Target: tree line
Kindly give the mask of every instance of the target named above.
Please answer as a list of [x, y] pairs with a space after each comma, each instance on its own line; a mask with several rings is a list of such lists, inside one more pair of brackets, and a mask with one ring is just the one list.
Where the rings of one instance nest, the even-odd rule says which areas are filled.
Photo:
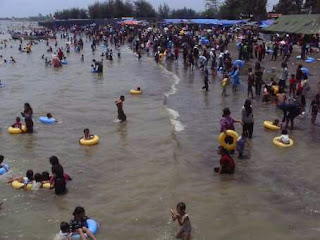
[[[206, 7], [204, 11], [198, 12], [190, 8], [171, 9], [167, 3], [160, 4], [157, 10], [146, 0], [107, 0], [104, 2], [97, 2], [90, 5], [87, 9], [73, 8], [55, 12], [53, 16], [57, 19], [97, 19], [129, 17], [144, 18], [157, 18], [161, 19], [168, 18], [184, 18], [188, 19], [193, 18], [215, 18], [228, 19], [251, 18], [255, 20], [265, 19], [267, 15], [267, 0], [225, 0], [221, 5], [219, 0], [204, 0], [205, 5]], [[287, 14], [316, 13], [320, 13], [320, 0], [279, 0], [279, 3], [273, 6], [273, 11], [278, 13]]]

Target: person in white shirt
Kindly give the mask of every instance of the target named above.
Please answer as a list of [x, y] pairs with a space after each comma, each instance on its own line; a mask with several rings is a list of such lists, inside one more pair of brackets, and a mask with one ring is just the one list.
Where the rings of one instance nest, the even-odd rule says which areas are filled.
[[281, 136], [279, 137], [279, 141], [283, 143], [284, 144], [290, 144], [290, 140], [287, 130], [283, 129], [281, 133]]

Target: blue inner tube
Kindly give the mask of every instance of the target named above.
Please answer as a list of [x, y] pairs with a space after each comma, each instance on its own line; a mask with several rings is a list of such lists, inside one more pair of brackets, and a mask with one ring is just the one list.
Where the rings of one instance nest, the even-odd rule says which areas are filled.
[[315, 61], [315, 59], [306, 59], [305, 62], [308, 63], [314, 63]]
[[[92, 234], [96, 235], [97, 231], [98, 233], [99, 226], [97, 222], [95, 220], [91, 219], [87, 219], [87, 222], [86, 220], [88, 227], [88, 228]], [[76, 235], [72, 235], [72, 240], [82, 239], [81, 238], [79, 234], [74, 234]], [[85, 235], [87, 237], [88, 237], [86, 233]]]
[[309, 70], [306, 68], [301, 68], [302, 72], [308, 76], [309, 74]]
[[8, 172], [7, 168], [8, 170], [9, 168], [10, 167], [6, 164], [3, 165], [6, 167], [1, 167], [0, 170], [0, 175], [2, 175]]
[[244, 61], [240, 60], [235, 60], [233, 64], [234, 67], [237, 67], [238, 66], [242, 68], [244, 67]]
[[40, 118], [39, 116], [39, 120], [41, 123], [48, 124], [52, 124], [56, 122], [57, 121], [53, 118], [48, 118], [45, 116], [41, 116]]
[[98, 70], [92, 69], [91, 72], [94, 73], [98, 73]]
[[2, 82], [0, 85], [0, 88], [4, 88], [5, 86], [4, 82], [3, 84]]
[[68, 64], [68, 61], [66, 60], [61, 60], [61, 64], [65, 64], [64, 65]]

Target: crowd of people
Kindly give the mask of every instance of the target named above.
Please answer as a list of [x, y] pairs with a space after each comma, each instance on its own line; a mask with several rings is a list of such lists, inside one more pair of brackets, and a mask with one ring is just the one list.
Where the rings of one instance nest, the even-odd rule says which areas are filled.
[[[119, 25], [118, 27], [112, 26], [104, 27], [92, 26], [65, 28], [56, 29], [62, 39], [67, 41], [66, 46], [58, 46], [58, 38], [52, 47], [47, 40], [47, 53], [53, 53], [51, 61], [43, 54], [42, 58], [47, 66], [60, 67], [68, 62], [64, 52], [70, 52], [71, 45], [76, 52], [81, 52], [81, 61], [84, 61], [83, 49], [86, 42], [90, 43], [92, 53], [98, 51], [97, 46], [101, 45], [101, 60], [92, 59], [92, 73], [103, 74], [103, 57], [110, 61], [114, 60], [112, 47], [117, 53], [119, 59], [121, 55], [121, 47], [127, 42], [140, 60], [144, 57], [151, 57], [159, 64], [164, 64], [168, 61], [174, 61], [178, 64], [183, 64], [191, 71], [200, 71], [203, 76], [204, 85], [202, 89], [209, 92], [210, 73], [212, 80], [219, 79], [222, 89], [221, 98], [228, 97], [227, 88], [230, 81], [232, 85], [232, 94], [237, 94], [239, 84], [247, 85], [244, 104], [240, 110], [242, 119], [237, 120], [232, 117], [229, 107], [224, 109], [220, 123], [220, 133], [226, 135], [225, 144], [231, 144], [236, 141], [235, 147], [229, 150], [223, 145], [219, 146], [220, 166], [214, 168], [214, 172], [221, 174], [234, 174], [236, 165], [233, 156], [237, 150], [239, 159], [247, 158], [245, 149], [249, 146], [247, 141], [253, 138], [255, 120], [252, 99], [267, 103], [273, 102], [283, 113], [282, 123], [276, 119], [271, 124], [281, 128], [281, 135], [278, 140], [284, 144], [289, 144], [290, 140], [287, 129], [290, 122], [290, 129], [294, 129], [294, 120], [297, 116], [305, 114], [310, 89], [308, 69], [299, 64], [294, 74], [289, 72], [287, 64], [291, 62], [295, 44], [301, 47], [300, 57], [303, 61], [312, 50], [305, 37], [286, 35], [282, 37], [274, 35], [269, 43], [259, 37], [259, 32], [239, 27], [229, 27], [217, 26], [209, 29], [198, 26], [166, 26], [159, 28], [136, 27]], [[50, 183], [50, 188], [54, 189], [56, 194], [62, 194], [66, 192], [66, 182], [72, 178], [66, 174], [57, 157], [52, 155], [49, 160], [52, 167], [51, 172], [34, 173], [32, 169], [27, 170], [25, 177], [12, 178], [9, 182], [18, 181], [26, 188], [28, 184], [32, 185], [32, 190], [38, 190], [43, 184]], [[81, 239], [86, 239], [85, 233], [92, 239], [96, 239], [88, 228], [84, 208], [79, 206], [75, 208], [73, 215], [74, 219], [69, 223], [61, 221], [60, 230], [56, 237], [57, 240], [63, 240], [70, 239], [72, 233], [80, 234]], [[175, 211], [171, 210], [173, 221], [177, 220], [181, 228], [176, 235], [177, 238], [190, 239], [192, 230], [190, 217], [185, 211], [187, 206], [181, 201], [177, 206]], [[25, 103], [23, 112], [20, 113], [24, 119], [27, 133], [33, 133], [33, 109], [29, 103]], [[311, 121], [313, 128], [320, 108], [320, 94], [318, 90], [310, 105]], [[277, 77], [266, 77], [265, 65], [269, 61], [278, 61], [280, 66]], [[127, 117], [123, 110], [125, 96], [121, 95], [115, 102], [118, 112], [118, 122], [126, 122]], [[235, 123], [242, 125], [242, 132], [240, 137], [236, 139], [229, 135], [228, 131], [235, 131]], [[17, 117], [12, 127], [22, 129], [21, 117]], [[83, 138], [87, 140], [94, 138], [86, 127]], [[4, 157], [0, 155], [0, 168], [9, 167], [3, 163]], [[28, 46], [33, 46], [34, 42], [30, 42]], [[15, 60], [11, 56], [11, 61]], [[52, 118], [51, 114], [47, 117]]]

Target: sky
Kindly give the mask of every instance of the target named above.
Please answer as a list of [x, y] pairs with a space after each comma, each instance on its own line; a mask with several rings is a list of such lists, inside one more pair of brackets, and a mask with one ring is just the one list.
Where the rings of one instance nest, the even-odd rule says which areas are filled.
[[[0, 0], [0, 18], [5, 17], [22, 17], [35, 16], [40, 13], [44, 15], [55, 12], [56, 10], [60, 10], [75, 7], [80, 7], [84, 8], [98, 0]], [[160, 3], [166, 2], [171, 8], [181, 8], [186, 7], [191, 8], [198, 11], [204, 10], [204, 0], [173, 0], [175, 1], [167, 0], [147, 0], [157, 9]], [[268, 10], [271, 10], [273, 5], [279, 1], [277, 0], [268, 0]], [[223, 2], [223, 0], [220, 1]]]

